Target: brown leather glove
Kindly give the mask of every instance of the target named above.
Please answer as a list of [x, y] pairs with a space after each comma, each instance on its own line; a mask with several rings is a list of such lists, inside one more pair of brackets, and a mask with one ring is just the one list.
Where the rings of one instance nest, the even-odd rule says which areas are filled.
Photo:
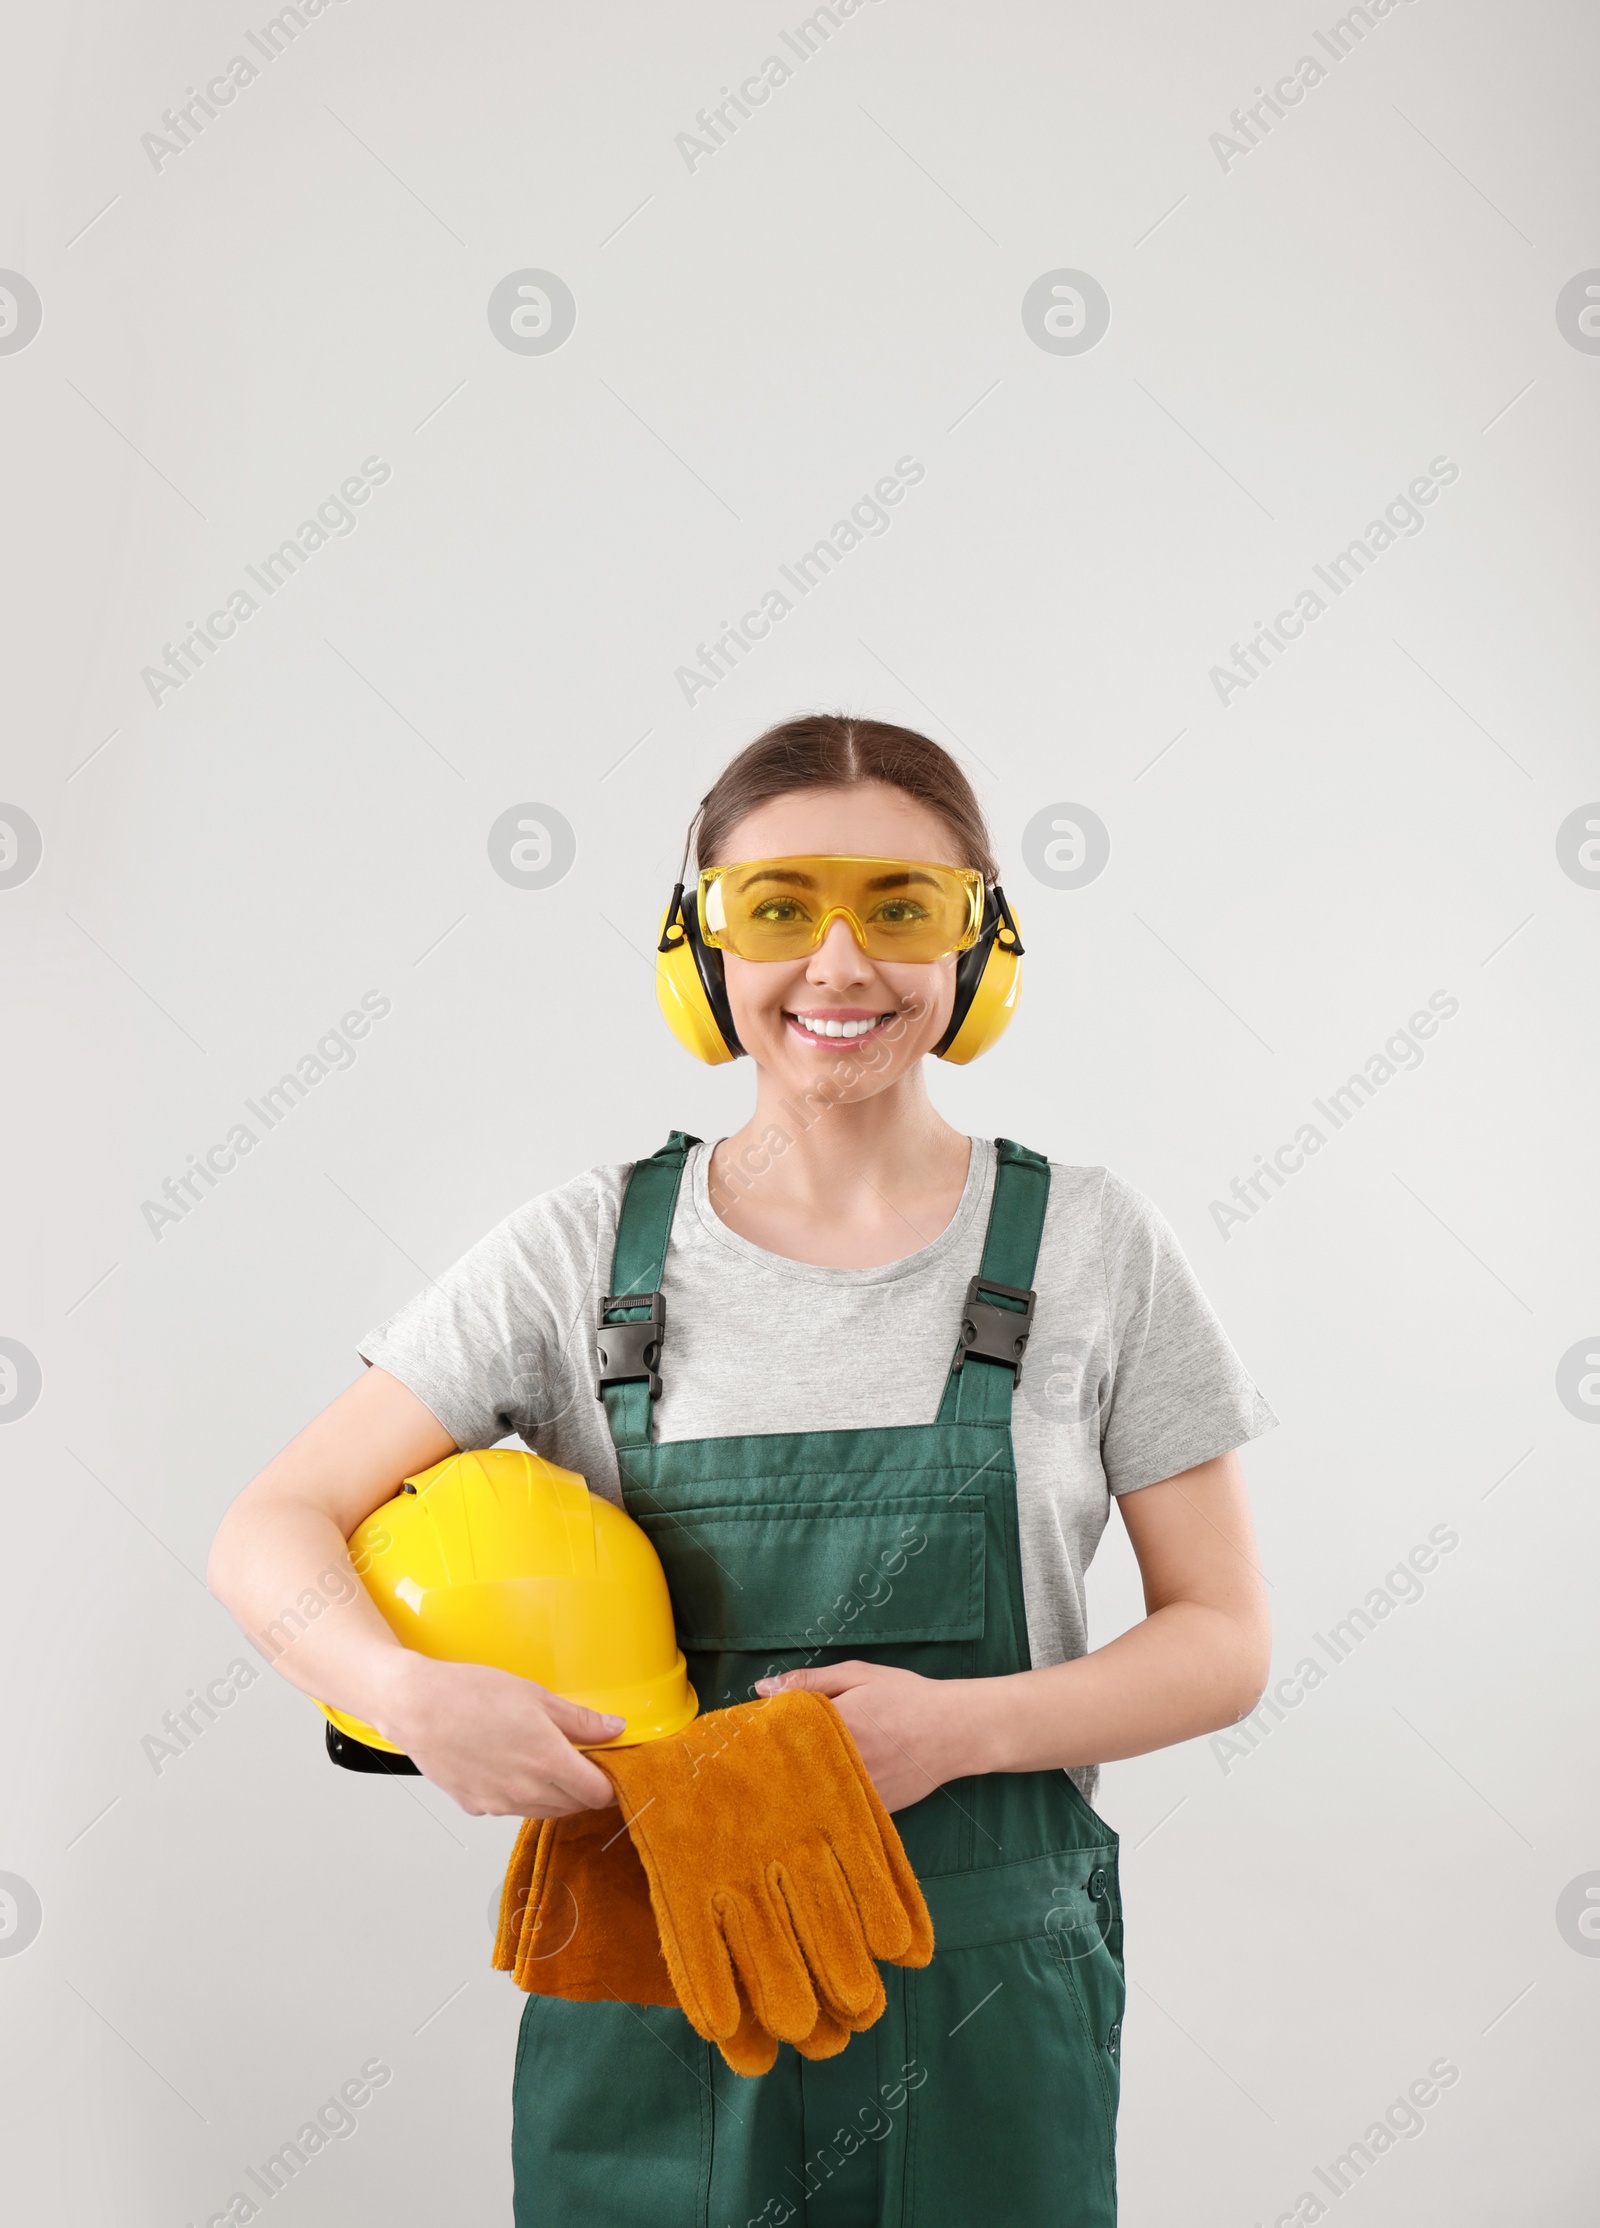
[[[630, 2004], [679, 2005], [661, 1950], [645, 1872], [617, 1807], [555, 1819], [525, 1821], [508, 1867], [493, 1961], [528, 1992], [580, 2001], [619, 2000]], [[718, 2045], [735, 2072], [754, 2077], [769, 2070], [776, 2059], [777, 2041], [761, 2028], [741, 1991], [741, 2024]], [[811, 2059], [835, 2055], [847, 2045], [850, 2031], [821, 2012], [813, 2031], [795, 2046]]]
[[587, 1751], [613, 1783], [647, 1876], [662, 1951], [681, 2007], [698, 2032], [719, 2044], [739, 2031], [743, 1998], [766, 2034], [799, 2045], [825, 2015], [845, 2029], [860, 2030], [881, 2015], [886, 2001], [875, 1959], [922, 1966], [933, 1954], [932, 1922], [903, 1848], [839, 1714], [825, 1697], [794, 1690], [707, 1715], [669, 1739], [629, 1749]]
[[679, 2005], [737, 2071], [753, 2075], [771, 2068], [779, 2035], [809, 2057], [832, 2056], [880, 2015], [886, 2001], [874, 1958], [921, 1966], [933, 1955], [932, 1923], [899, 1839], [837, 1711], [823, 1696], [794, 1692], [708, 1715], [675, 1737], [632, 1750], [588, 1750], [618, 1787], [628, 1832], [611, 1810], [524, 1825], [507, 1872], [494, 1960], [530, 1992]]
[[507, 1870], [494, 1956], [495, 1967], [510, 1971], [523, 1990], [581, 2001], [621, 2000], [638, 2004], [673, 2005], [678, 2001], [661, 1950], [644, 1873], [617, 1807], [553, 1819], [524, 1821]]

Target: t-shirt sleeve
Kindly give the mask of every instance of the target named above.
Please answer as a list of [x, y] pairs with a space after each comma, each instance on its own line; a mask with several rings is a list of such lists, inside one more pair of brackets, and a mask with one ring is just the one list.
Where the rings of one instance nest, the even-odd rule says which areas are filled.
[[1238, 1447], [1274, 1428], [1277, 1419], [1240, 1362], [1168, 1224], [1151, 1203], [1132, 1188], [1108, 1175], [1102, 1196], [1102, 1245], [1111, 1346], [1108, 1398], [1101, 1417], [1102, 1464], [1112, 1494], [1150, 1485]]
[[358, 1343], [363, 1360], [387, 1370], [427, 1405], [460, 1448], [488, 1447], [514, 1434], [530, 1441], [562, 1415], [583, 1391], [580, 1343], [587, 1333], [603, 1219], [623, 1171], [597, 1170], [525, 1204], [487, 1234], [448, 1270]]

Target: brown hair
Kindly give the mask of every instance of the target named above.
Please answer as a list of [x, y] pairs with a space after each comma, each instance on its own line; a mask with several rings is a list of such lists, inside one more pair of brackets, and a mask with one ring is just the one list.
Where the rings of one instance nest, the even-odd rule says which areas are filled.
[[951, 835], [961, 862], [979, 869], [990, 884], [999, 874], [982, 808], [963, 771], [946, 750], [920, 732], [885, 722], [827, 713], [809, 713], [773, 726], [739, 752], [718, 776], [700, 804], [692, 828], [697, 866], [713, 864], [737, 821], [764, 802], [801, 789], [847, 787], [875, 781], [895, 788], [936, 812]]

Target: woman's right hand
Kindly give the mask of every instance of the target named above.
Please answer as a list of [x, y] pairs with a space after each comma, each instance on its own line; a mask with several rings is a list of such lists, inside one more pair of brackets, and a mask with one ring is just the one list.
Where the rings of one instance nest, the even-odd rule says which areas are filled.
[[607, 1807], [617, 1799], [610, 1780], [574, 1744], [604, 1744], [622, 1730], [624, 1721], [569, 1702], [531, 1681], [493, 1668], [437, 1661], [401, 1648], [388, 1672], [389, 1688], [373, 1721], [377, 1729], [415, 1762], [420, 1772], [443, 1789], [470, 1815], [554, 1817]]

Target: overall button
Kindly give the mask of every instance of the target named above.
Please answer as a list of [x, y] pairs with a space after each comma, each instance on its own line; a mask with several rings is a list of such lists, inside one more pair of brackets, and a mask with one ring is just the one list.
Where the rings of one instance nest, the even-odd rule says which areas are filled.
[[1086, 1884], [1087, 1894], [1091, 1900], [1098, 1901], [1104, 1898], [1107, 1886], [1107, 1875], [1105, 1869], [1097, 1866], [1091, 1873]]
[[1120, 2019], [1113, 2022], [1107, 2034], [1106, 2047], [1109, 2053], [1115, 2058], [1119, 2056], [1121, 2023]]

